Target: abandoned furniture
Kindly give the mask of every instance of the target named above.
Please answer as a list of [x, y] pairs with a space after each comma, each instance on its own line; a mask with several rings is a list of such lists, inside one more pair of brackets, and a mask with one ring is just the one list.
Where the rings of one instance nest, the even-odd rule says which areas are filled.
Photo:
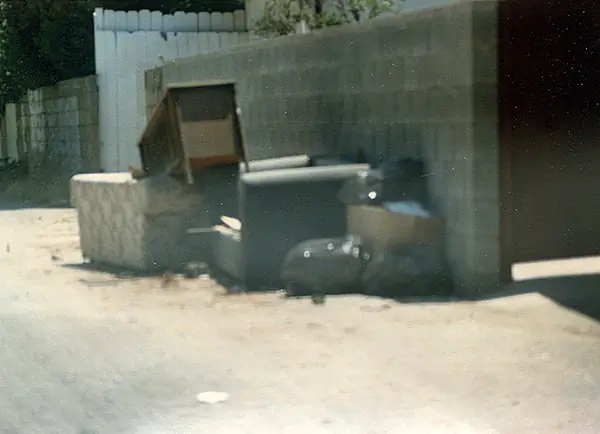
[[291, 169], [311, 166], [311, 157], [307, 155], [295, 155], [291, 156], [250, 161], [245, 164], [240, 162], [239, 169], [240, 173], [255, 172], [260, 172], [270, 170]]
[[244, 173], [240, 175], [239, 188], [239, 217], [242, 223], [242, 231], [238, 232], [222, 227], [217, 231], [214, 241], [214, 266], [238, 279], [250, 290], [279, 287], [281, 263], [289, 250], [303, 240], [344, 235], [346, 231], [346, 208], [338, 199], [337, 194], [343, 182], [369, 166], [363, 165], [335, 165], [337, 166], [305, 167]]
[[161, 101], [154, 110], [138, 143], [144, 172], [149, 176], [168, 174], [182, 177], [192, 185], [196, 174], [209, 167], [231, 164], [246, 160], [243, 146], [235, 94], [235, 83], [227, 81], [176, 84], [169, 85]]
[[71, 180], [71, 203], [77, 209], [80, 234], [80, 243], [83, 256], [95, 263], [127, 268], [140, 271], [160, 271], [166, 269], [177, 269], [192, 258], [206, 254], [206, 247], [199, 243], [198, 239], [185, 236], [185, 231], [190, 224], [202, 217], [202, 203], [200, 195], [193, 186], [186, 185], [168, 177], [158, 177], [136, 180], [128, 173], [76, 174]]
[[238, 164], [245, 161], [235, 97], [235, 85], [230, 82], [181, 84], [168, 86], [162, 99], [153, 112], [138, 144], [143, 167], [134, 178], [131, 173], [77, 175], [71, 179], [72, 202], [78, 211], [83, 255], [93, 261], [145, 271], [155, 271], [180, 268], [188, 261], [203, 261], [210, 253], [210, 237], [190, 236], [187, 232], [190, 227], [212, 227], [222, 213], [237, 212], [237, 194]]

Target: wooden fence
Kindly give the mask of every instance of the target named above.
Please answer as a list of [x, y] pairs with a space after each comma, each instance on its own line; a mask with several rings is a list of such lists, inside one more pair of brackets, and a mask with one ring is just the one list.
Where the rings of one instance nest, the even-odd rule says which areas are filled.
[[102, 166], [105, 171], [126, 171], [129, 165], [140, 166], [137, 141], [146, 123], [144, 80], [143, 71], [173, 60], [229, 47], [249, 41], [244, 11], [229, 13], [186, 13], [180, 12], [170, 15], [147, 11], [128, 12], [97, 9], [94, 14], [96, 75], [98, 80], [101, 157]]

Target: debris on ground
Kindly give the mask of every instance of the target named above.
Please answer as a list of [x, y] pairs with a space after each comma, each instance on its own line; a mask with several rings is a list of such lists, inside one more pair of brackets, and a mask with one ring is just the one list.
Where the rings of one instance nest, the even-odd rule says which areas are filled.
[[240, 232], [242, 229], [242, 224], [240, 220], [238, 219], [226, 216], [221, 216], [220, 218], [221, 222], [231, 229]]
[[347, 207], [347, 237], [309, 240], [299, 244], [289, 252], [282, 266], [281, 278], [286, 287], [286, 296], [311, 296], [314, 304], [322, 304], [326, 294], [356, 293], [389, 297], [448, 295], [450, 279], [443, 248], [443, 223], [428, 207], [423, 162], [412, 159], [402, 159], [382, 163], [377, 168], [359, 172], [356, 177], [345, 182], [337, 196]]
[[326, 299], [326, 295], [321, 293], [315, 293], [311, 295], [311, 297], [312, 303], [316, 305], [321, 305], [325, 304]]
[[120, 282], [116, 279], [107, 279], [103, 278], [97, 279], [81, 278], [77, 280], [81, 283], [84, 284], [89, 287], [99, 287], [114, 286], [118, 286]]
[[63, 259], [62, 253], [60, 251], [56, 250], [51, 253], [51, 260], [54, 262], [62, 261]]
[[229, 393], [223, 392], [208, 391], [208, 392], [199, 393], [196, 396], [197, 401], [203, 404], [216, 404], [226, 402], [230, 397]]
[[209, 270], [207, 264], [203, 262], [189, 262], [184, 265], [183, 270], [183, 274], [185, 278], [192, 279], [197, 278], [203, 275], [207, 275]]
[[171, 272], [165, 272], [161, 277], [161, 287], [164, 289], [170, 288], [178, 285], [176, 273]]

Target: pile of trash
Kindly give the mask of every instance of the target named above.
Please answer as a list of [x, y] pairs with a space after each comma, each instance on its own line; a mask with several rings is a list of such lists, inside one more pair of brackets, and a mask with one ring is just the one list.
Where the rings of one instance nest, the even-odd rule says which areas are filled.
[[343, 185], [338, 197], [347, 206], [347, 237], [310, 240], [301, 243], [289, 252], [282, 266], [281, 275], [288, 296], [301, 296], [350, 293], [361, 293], [389, 297], [420, 297], [449, 295], [451, 291], [449, 268], [446, 264], [443, 245], [443, 223], [430, 211], [423, 163], [413, 158], [386, 162], [375, 168], [363, 171]]

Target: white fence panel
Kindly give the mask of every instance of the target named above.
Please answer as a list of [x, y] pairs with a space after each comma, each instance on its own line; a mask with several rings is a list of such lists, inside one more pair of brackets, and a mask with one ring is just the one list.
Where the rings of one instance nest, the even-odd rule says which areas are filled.
[[[163, 14], [157, 11], [142, 10], [137, 12], [131, 12], [106, 10], [98, 8], [94, 13], [95, 30], [118, 31], [125, 31], [132, 32], [153, 30], [167, 32], [201, 32], [205, 31], [220, 32], [228, 32], [232, 31], [247, 32], [246, 21], [246, 15], [244, 10], [240, 10], [230, 13], [217, 12], [213, 13], [191, 13], [177, 12], [173, 14]], [[147, 28], [147, 17], [150, 13], [151, 28]]]
[[146, 122], [144, 71], [176, 59], [225, 48], [249, 41], [249, 36], [245, 29], [245, 17], [244, 12], [210, 14], [206, 13], [194, 14], [177, 12], [173, 15], [164, 15], [159, 12], [142, 11], [130, 13], [97, 9], [94, 14], [96, 59], [96, 73], [98, 77], [101, 155], [102, 168], [107, 172], [124, 171], [131, 165], [140, 166], [137, 142]]

